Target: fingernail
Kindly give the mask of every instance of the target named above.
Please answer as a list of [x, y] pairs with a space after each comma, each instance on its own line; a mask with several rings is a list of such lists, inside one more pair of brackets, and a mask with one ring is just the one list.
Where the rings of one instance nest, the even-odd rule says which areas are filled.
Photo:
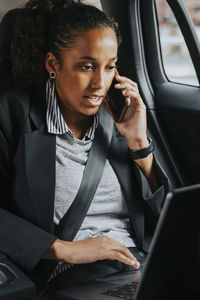
[[141, 267], [140, 266], [140, 264], [137, 260], [137, 268]]
[[131, 260], [131, 264], [134, 265], [135, 268], [139, 268], [140, 267], [140, 263], [137, 261], [135, 261]]
[[126, 104], [128, 107], [131, 103], [131, 101], [130, 97], [126, 97]]

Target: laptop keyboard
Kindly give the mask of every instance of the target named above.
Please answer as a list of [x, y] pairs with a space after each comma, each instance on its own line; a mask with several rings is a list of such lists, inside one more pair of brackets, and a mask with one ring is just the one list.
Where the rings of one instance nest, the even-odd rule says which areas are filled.
[[[132, 300], [134, 295], [135, 295], [136, 289], [139, 282], [138, 281], [134, 281], [128, 284], [121, 285], [117, 287], [110, 289], [102, 293], [103, 294], [109, 296], [117, 297], [123, 299], [128, 299]], [[136, 258], [140, 263], [141, 267], [144, 266], [145, 260], [147, 255], [140, 251], [135, 248], [134, 251], [134, 255]], [[124, 271], [133, 271], [133, 267], [129, 266], [124, 264]]]
[[129, 284], [125, 284], [115, 288], [114, 288], [102, 293], [105, 295], [116, 297], [123, 299], [130, 299], [132, 300], [136, 290], [138, 283], [138, 281], [134, 281]]

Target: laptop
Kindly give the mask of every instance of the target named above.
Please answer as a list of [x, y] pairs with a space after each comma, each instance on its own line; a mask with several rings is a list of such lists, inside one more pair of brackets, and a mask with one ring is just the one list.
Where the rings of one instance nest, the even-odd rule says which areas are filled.
[[58, 299], [73, 300], [117, 300], [121, 299], [142, 300], [186, 300], [200, 299], [200, 295], [199, 291], [200, 287], [200, 183], [192, 186], [176, 189], [171, 193], [167, 194], [163, 208], [157, 224], [156, 228], [145, 263], [140, 269], [130, 272], [121, 272], [78, 286], [61, 290], [57, 293]]

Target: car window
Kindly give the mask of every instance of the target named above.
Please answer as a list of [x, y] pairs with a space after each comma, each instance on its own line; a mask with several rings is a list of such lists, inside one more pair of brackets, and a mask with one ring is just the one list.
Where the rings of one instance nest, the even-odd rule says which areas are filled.
[[1, 20], [5, 13], [10, 10], [24, 4], [26, 2], [23, 0], [1, 0], [0, 3], [0, 20]]
[[[156, 7], [159, 27], [160, 41], [164, 70], [168, 79], [174, 82], [182, 83], [199, 86], [199, 85], [193, 64], [187, 47], [177, 22], [171, 9], [165, 0], [155, 0]], [[185, 4], [189, 11], [198, 35], [200, 36], [200, 0], [185, 0]]]
[[82, 0], [82, 2], [95, 6], [100, 9], [102, 9], [101, 3], [100, 0]]

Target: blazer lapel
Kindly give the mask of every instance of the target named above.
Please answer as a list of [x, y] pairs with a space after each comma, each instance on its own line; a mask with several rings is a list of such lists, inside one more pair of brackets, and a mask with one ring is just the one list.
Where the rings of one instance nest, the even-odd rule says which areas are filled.
[[[30, 193], [33, 205], [34, 205], [39, 225], [46, 230], [51, 231], [53, 230], [54, 197], [55, 195], [55, 166], [56, 136], [49, 134], [46, 129], [46, 115], [45, 94], [43, 92], [34, 96], [30, 110], [30, 123], [27, 127], [27, 132], [25, 134], [25, 169]], [[36, 130], [31, 131], [30, 127], [34, 125]]]
[[25, 134], [25, 158], [26, 164], [25, 164], [27, 179], [32, 201], [35, 207], [38, 222], [40, 226], [46, 230], [53, 230], [53, 216], [54, 206], [55, 184], [55, 135], [46, 135], [38, 130], [31, 133]]
[[124, 137], [118, 136], [113, 136], [111, 147], [111, 154], [109, 157], [110, 162], [112, 166], [115, 171], [122, 188], [126, 201], [128, 209], [133, 226], [134, 230], [138, 243], [138, 245], [142, 247], [143, 243], [144, 235], [144, 209], [142, 204], [141, 197], [139, 190], [140, 190], [138, 186], [137, 181], [132, 164], [131, 159], [129, 158], [127, 145]]

